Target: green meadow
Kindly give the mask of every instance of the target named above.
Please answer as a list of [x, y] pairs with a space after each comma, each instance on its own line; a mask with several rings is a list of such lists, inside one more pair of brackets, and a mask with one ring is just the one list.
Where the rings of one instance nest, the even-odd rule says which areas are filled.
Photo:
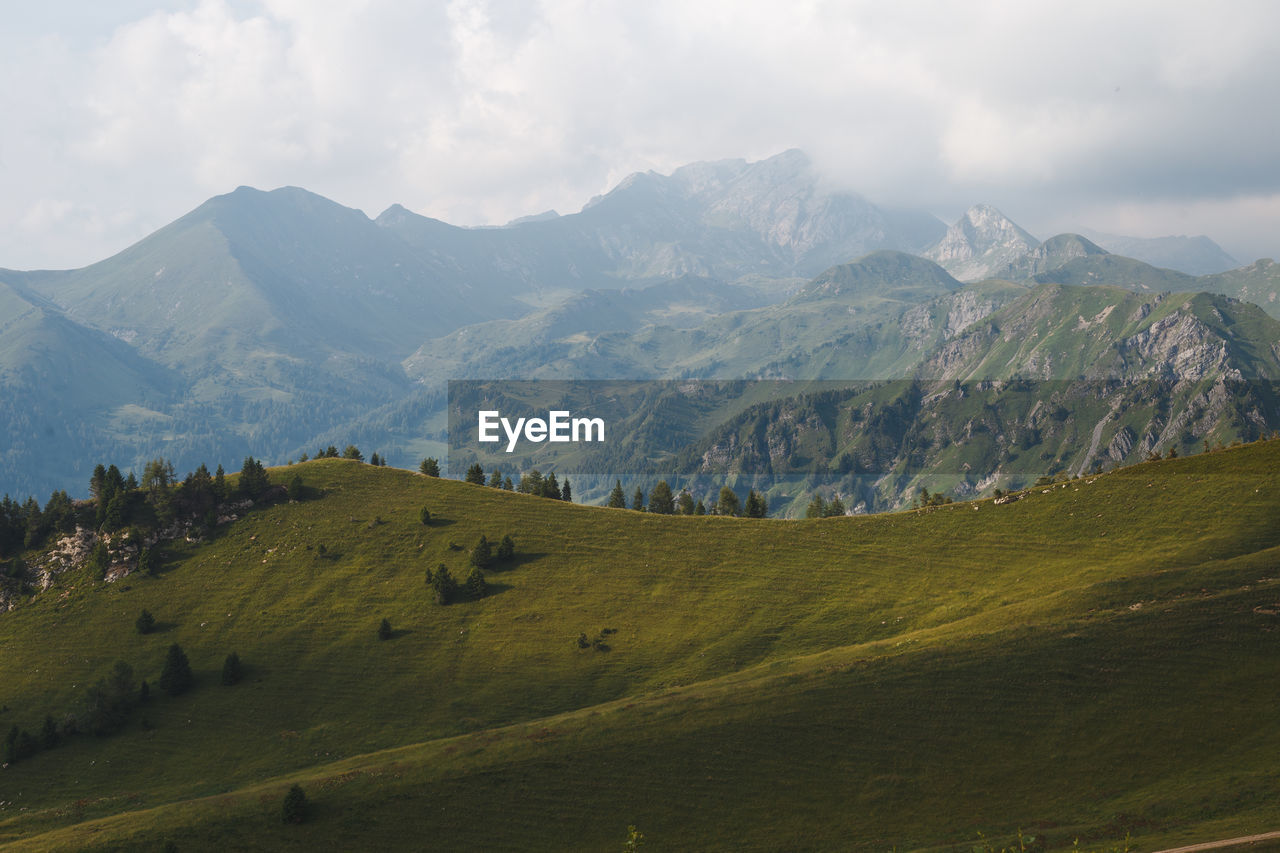
[[[187, 650], [197, 687], [177, 698], [155, 691], [116, 735], [80, 736], [0, 770], [0, 846], [17, 850], [265, 849], [622, 850], [633, 825], [649, 850], [946, 850], [1015, 844], [1018, 831], [1051, 849], [1141, 850], [1280, 829], [1280, 682], [1280, 441], [1269, 441], [1032, 488], [1004, 506], [987, 500], [881, 515], [802, 521], [666, 516], [579, 506], [334, 458], [270, 470], [274, 483], [300, 475], [309, 497], [256, 510], [201, 541], [164, 547], [158, 574], [104, 583], [77, 569], [0, 619], [0, 727], [32, 730], [78, 706], [87, 687], [122, 659], [154, 687], [170, 643]], [[480, 535], [514, 538], [516, 558], [486, 572], [491, 594], [480, 600], [437, 605], [424, 577], [443, 563], [460, 580]], [[309, 820], [296, 826], [281, 821], [282, 797], [295, 782], [308, 794]], [[230, 651], [244, 661], [244, 681], [224, 687], [218, 675]], [[144, 608], [158, 619], [158, 631], [141, 636], [133, 623]], [[377, 639], [384, 617], [394, 635]]]

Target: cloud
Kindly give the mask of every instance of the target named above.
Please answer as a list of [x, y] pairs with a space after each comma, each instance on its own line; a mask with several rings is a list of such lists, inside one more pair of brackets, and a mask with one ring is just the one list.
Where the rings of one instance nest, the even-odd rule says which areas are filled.
[[69, 266], [103, 257], [213, 195], [238, 186], [301, 185], [374, 215], [392, 202], [460, 224], [497, 222], [550, 208], [571, 212], [633, 170], [670, 170], [693, 160], [764, 156], [801, 146], [837, 181], [884, 203], [925, 207], [950, 218], [977, 201], [989, 201], [1031, 227], [1083, 215], [1133, 222], [1137, 211], [1187, 210], [1187, 227], [1231, 243], [1220, 222], [1247, 230], [1250, 255], [1280, 233], [1276, 219], [1250, 229], [1249, 216], [1274, 216], [1274, 206], [1247, 202], [1280, 192], [1273, 140], [1280, 137], [1280, 115], [1270, 108], [1278, 62], [1266, 39], [1280, 27], [1280, 6], [1244, 0], [1220, 10], [1165, 3], [863, 2], [649, 2], [462, 0], [430, 5], [374, 0], [339, 5], [287, 0], [204, 0], [111, 20], [94, 36], [56, 32], [45, 18], [0, 45], [0, 108], [21, 119], [20, 131], [0, 145], [0, 162], [10, 185], [0, 202], [0, 266]]

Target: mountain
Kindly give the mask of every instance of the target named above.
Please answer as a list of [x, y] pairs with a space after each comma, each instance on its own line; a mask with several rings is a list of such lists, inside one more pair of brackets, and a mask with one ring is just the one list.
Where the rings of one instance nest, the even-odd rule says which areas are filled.
[[1134, 238], [1087, 230], [1083, 234], [1098, 245], [1113, 253], [1133, 258], [1155, 266], [1172, 269], [1192, 275], [1205, 275], [1223, 272], [1239, 267], [1240, 263], [1207, 236], [1170, 236], [1155, 238]]
[[666, 176], [651, 172], [633, 174], [605, 195], [593, 199], [578, 214], [538, 218], [498, 229], [458, 229], [393, 206], [377, 220], [419, 251], [479, 278], [495, 282], [506, 293], [540, 293], [614, 286], [625, 280], [693, 275], [733, 281], [746, 277], [786, 278], [811, 276], [836, 263], [845, 262], [875, 249], [918, 250], [937, 239], [944, 226], [929, 214], [881, 209], [857, 194], [829, 189], [803, 152], [790, 151], [757, 163], [733, 160], [687, 165]]
[[[114, 734], [76, 734], [5, 767], [0, 843], [13, 850], [303, 849], [454, 850], [621, 850], [633, 825], [654, 850], [938, 849], [1045, 844], [1047, 849], [1155, 849], [1256, 832], [1275, 824], [1280, 785], [1273, 768], [1280, 737], [1268, 676], [1275, 671], [1276, 583], [1279, 441], [1133, 467], [1020, 493], [1014, 502], [981, 501], [871, 517], [795, 521], [676, 517], [576, 505], [333, 459], [269, 470], [273, 482], [298, 477], [309, 499], [256, 507], [211, 535], [168, 543], [156, 574], [136, 573], [107, 584], [79, 564], [0, 617], [5, 661], [3, 725], [39, 735], [44, 717], [83, 713], [88, 690], [122, 661], [132, 669], [126, 685], [152, 684], [149, 701], [124, 713]], [[489, 596], [440, 606], [423, 576], [443, 563], [463, 577], [472, 545], [511, 533], [516, 559], [488, 570]], [[196, 678], [191, 691], [172, 697], [156, 686], [170, 645], [183, 648]], [[311, 805], [303, 824], [284, 823], [280, 804], [295, 783]], [[219, 677], [233, 650], [245, 677], [229, 687]], [[132, 625], [145, 608], [161, 627], [142, 635]], [[383, 617], [393, 636], [377, 639]]]
[[[942, 335], [956, 330], [1024, 289], [1010, 284], [966, 287], [932, 262], [899, 252], [879, 251], [821, 273], [780, 304], [698, 317], [694, 314], [607, 312], [600, 305], [617, 306], [621, 298], [601, 293], [580, 296], [514, 321], [496, 321], [467, 328], [425, 344], [405, 362], [406, 373], [420, 383], [440, 385], [448, 379], [505, 377], [575, 379], [632, 378], [862, 378], [902, 374]], [[625, 298], [633, 301], [650, 292], [648, 288]]]
[[965, 281], [974, 281], [990, 278], [1014, 266], [1016, 262], [1036, 250], [1040, 242], [993, 207], [986, 205], [977, 205], [966, 212], [956, 223], [949, 227], [942, 239], [923, 253], [925, 257], [937, 263], [958, 279]]
[[[131, 424], [153, 418], [172, 401], [182, 382], [173, 372], [143, 358], [122, 341], [69, 320], [59, 309], [37, 295], [4, 282], [7, 274], [0, 270], [0, 393], [0, 433], [6, 436], [4, 451], [0, 453], [0, 491], [19, 496], [49, 494], [54, 483], [87, 481], [94, 460], [116, 443], [106, 435], [112, 431], [127, 443]], [[39, 464], [38, 474], [29, 467], [33, 460]]]
[[1280, 265], [1268, 258], [1263, 258], [1250, 265], [1233, 270], [1203, 277], [1197, 281], [1200, 286], [1207, 291], [1220, 293], [1257, 304], [1274, 317], [1280, 318]]
[[1254, 305], [1207, 293], [1143, 295], [1123, 289], [1042, 284], [939, 343], [915, 368], [915, 378], [886, 382], [864, 382], [759, 404], [720, 424], [671, 463], [673, 471], [696, 472], [695, 487], [725, 477], [767, 493], [779, 512], [798, 513], [815, 489], [861, 512], [905, 506], [921, 488], [963, 496], [1026, 486], [1044, 475], [1081, 474], [1097, 467], [1136, 463], [1154, 452], [1191, 453], [1206, 444], [1255, 439], [1280, 427], [1280, 323]]

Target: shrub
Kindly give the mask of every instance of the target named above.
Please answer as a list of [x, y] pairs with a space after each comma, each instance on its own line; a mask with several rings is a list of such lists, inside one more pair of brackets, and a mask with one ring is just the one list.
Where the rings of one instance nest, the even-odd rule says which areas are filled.
[[378, 639], [382, 641], [391, 639], [393, 635], [391, 624], [387, 618], [383, 618], [378, 628], [377, 635]]
[[284, 823], [301, 824], [306, 820], [308, 808], [308, 802], [304, 791], [299, 785], [295, 784], [289, 790], [285, 796], [282, 806], [282, 815]]
[[424, 505], [420, 510], [420, 521], [423, 526], [429, 525], [431, 521], [431, 514], [429, 508]]

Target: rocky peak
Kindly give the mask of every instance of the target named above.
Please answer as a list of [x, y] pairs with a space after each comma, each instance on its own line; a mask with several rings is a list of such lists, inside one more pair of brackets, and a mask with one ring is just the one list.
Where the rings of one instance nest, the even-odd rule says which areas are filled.
[[956, 278], [969, 281], [987, 278], [1006, 268], [1036, 248], [1039, 241], [991, 205], [979, 204], [969, 209], [958, 221], [948, 228], [946, 234], [925, 253], [926, 257], [942, 266]]

